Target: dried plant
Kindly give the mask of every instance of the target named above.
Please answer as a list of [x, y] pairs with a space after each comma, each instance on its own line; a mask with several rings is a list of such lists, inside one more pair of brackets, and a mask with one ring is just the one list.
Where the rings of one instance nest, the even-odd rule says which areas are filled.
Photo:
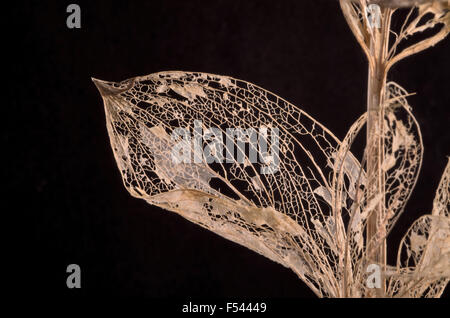
[[[369, 60], [368, 110], [351, 127], [342, 141], [308, 114], [281, 98], [253, 84], [225, 76], [178, 71], [157, 73], [116, 83], [94, 80], [104, 100], [107, 127], [115, 158], [127, 190], [135, 197], [144, 199], [149, 203], [176, 213], [197, 224], [263, 255], [291, 269], [320, 297], [440, 297], [450, 277], [450, 221], [449, 214], [450, 160], [445, 170], [434, 201], [432, 213], [419, 218], [411, 227], [401, 241], [396, 265], [386, 265], [386, 238], [403, 211], [415, 185], [422, 161], [423, 148], [420, 129], [407, 101], [408, 93], [396, 83], [386, 81], [388, 70], [399, 60], [434, 45], [449, 33], [449, 1], [392, 1], [340, 0], [341, 8], [350, 27]], [[213, 159], [207, 161], [173, 162], [173, 150], [177, 145], [195, 151], [196, 146], [207, 150]], [[276, 144], [276, 153], [258, 147], [246, 154], [246, 145], [258, 138], [251, 128], [260, 128], [260, 133]], [[367, 144], [363, 158], [359, 160], [352, 154], [351, 145], [366, 124]], [[391, 19], [397, 7], [412, 6], [400, 31], [395, 34], [391, 28]], [[368, 269], [372, 263], [381, 267], [381, 286], [370, 288], [367, 283]], [[403, 43], [416, 34], [430, 28], [437, 28], [435, 35], [400, 49]], [[223, 136], [231, 139], [238, 153], [222, 153]], [[374, 26], [373, 4], [379, 4], [379, 26]], [[180, 140], [170, 136], [180, 127], [191, 129], [181, 131]], [[230, 136], [229, 126], [243, 128]], [[255, 154], [263, 161], [255, 164]]]

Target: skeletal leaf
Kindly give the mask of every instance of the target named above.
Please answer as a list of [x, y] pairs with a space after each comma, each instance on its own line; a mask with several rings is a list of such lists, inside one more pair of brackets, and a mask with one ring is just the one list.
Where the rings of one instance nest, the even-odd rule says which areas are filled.
[[[253, 84], [224, 76], [200, 73], [178, 72], [162, 72], [115, 83], [95, 80], [104, 100], [108, 130], [114, 153], [126, 187], [131, 194], [153, 204], [175, 212], [196, 223], [290, 268], [319, 296], [339, 296], [338, 278], [341, 254], [345, 240], [344, 226], [340, 213], [332, 208], [333, 195], [331, 183], [340, 142], [332, 133], [306, 113], [279, 97]], [[215, 127], [224, 140], [230, 137], [236, 153], [231, 154], [226, 146], [224, 153], [215, 153], [229, 161], [214, 160], [210, 163], [200, 161], [173, 163], [174, 146], [195, 154], [195, 148], [212, 150], [203, 136]], [[279, 138], [279, 153], [253, 146], [259, 160], [255, 162], [251, 152], [246, 152], [257, 138], [252, 129], [258, 130], [259, 135], [269, 139], [275, 135]], [[349, 152], [342, 171], [354, 182], [359, 170], [359, 163]], [[177, 129], [183, 129], [187, 136], [180, 133], [176, 141], [171, 137]], [[240, 128], [233, 132], [227, 128]]]
[[448, 202], [450, 171], [450, 160], [449, 160], [437, 189], [433, 207], [433, 211], [431, 215], [425, 215], [418, 219], [411, 227], [403, 238], [401, 242], [397, 258], [397, 268], [391, 270], [390, 275], [388, 292], [393, 297], [440, 297], [450, 279], [450, 218], [448, 214], [449, 200]]
[[432, 215], [444, 216], [445, 217], [450, 217], [449, 211], [450, 207], [450, 160], [449, 158], [447, 165], [443, 174], [440, 181], [433, 204]]
[[417, 181], [423, 157], [423, 147], [421, 134], [419, 126], [406, 99], [408, 93], [396, 83], [392, 82], [387, 84], [386, 93], [386, 104], [385, 102], [386, 114], [384, 136], [384, 155], [385, 161], [382, 167], [386, 172], [385, 182], [386, 204], [386, 215], [384, 221], [388, 232], [390, 231], [402, 212], [408, 200]]
[[388, 291], [393, 297], [439, 297], [442, 293], [450, 278], [450, 220], [448, 217], [433, 215], [425, 215], [416, 221], [402, 240], [398, 256], [398, 266], [396, 271], [391, 274], [391, 278], [389, 282], [390, 287]]

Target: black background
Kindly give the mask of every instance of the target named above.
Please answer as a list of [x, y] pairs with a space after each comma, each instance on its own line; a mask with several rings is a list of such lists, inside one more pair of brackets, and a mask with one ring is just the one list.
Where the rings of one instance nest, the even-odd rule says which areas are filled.
[[[8, 213], [19, 217], [26, 234], [19, 253], [27, 270], [12, 274], [19, 289], [36, 297], [70, 296], [75, 293], [89, 297], [104, 295], [143, 297], [314, 297], [313, 293], [289, 270], [245, 248], [224, 239], [195, 225], [172, 213], [158, 209], [130, 196], [124, 188], [109, 145], [101, 97], [91, 81], [91, 77], [115, 81], [165, 70], [198, 71], [226, 75], [249, 81], [269, 90], [302, 108], [342, 138], [346, 131], [365, 109], [367, 68], [365, 59], [343, 18], [337, 0], [289, 1], [236, 0], [220, 1], [151, 1], [77, 1], [81, 8], [81, 29], [67, 29], [66, 24], [68, 1], [17, 2], [8, 12], [6, 18], [14, 32], [13, 53], [17, 59], [6, 67], [13, 67], [13, 85], [17, 90], [9, 96], [12, 114], [5, 114], [3, 140], [11, 157], [5, 172], [11, 202]], [[389, 77], [411, 92], [418, 92], [409, 99], [422, 130], [425, 148], [423, 168], [417, 185], [405, 212], [390, 238], [389, 258], [393, 260], [401, 236], [418, 216], [430, 212], [435, 191], [449, 155], [449, 43], [448, 39], [435, 47], [403, 61], [392, 70]], [[66, 286], [66, 266], [73, 263], [80, 264], [82, 272], [82, 289], [69, 291]]]

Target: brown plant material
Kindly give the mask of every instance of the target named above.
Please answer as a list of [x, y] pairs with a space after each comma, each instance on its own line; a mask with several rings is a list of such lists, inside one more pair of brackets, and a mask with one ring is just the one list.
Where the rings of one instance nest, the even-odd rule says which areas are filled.
[[[369, 60], [369, 73], [381, 75], [378, 80], [369, 85], [369, 109], [350, 128], [344, 139], [340, 140], [324, 126], [308, 114], [280, 97], [250, 83], [225, 76], [190, 72], [162, 72], [134, 78], [117, 83], [94, 80], [104, 100], [107, 127], [114, 155], [125, 186], [131, 195], [178, 214], [199, 225], [265, 256], [291, 269], [320, 297], [437, 297], [441, 295], [450, 277], [450, 239], [449, 196], [450, 160], [445, 170], [434, 201], [432, 213], [417, 220], [403, 238], [395, 267], [376, 261], [386, 243], [386, 238], [403, 211], [417, 180], [422, 161], [423, 148], [420, 130], [406, 98], [409, 94], [396, 83], [386, 81], [387, 70], [395, 63], [405, 57], [436, 43], [448, 33], [448, 12], [443, 12], [435, 2], [421, 4], [417, 9], [417, 17], [408, 23], [411, 13], [391, 47], [383, 36], [389, 34], [392, 9], [384, 8], [381, 30], [371, 29], [364, 14], [367, 2], [341, 0], [341, 6], [347, 21]], [[173, 162], [173, 150], [183, 140], [171, 137], [177, 128], [186, 128], [196, 136], [198, 125], [202, 128], [204, 139], [199, 144], [187, 143], [183, 149], [199, 147], [207, 149], [219, 159], [223, 137], [231, 137], [228, 128], [242, 128], [241, 133], [231, 139], [241, 161], [230, 155], [228, 161]], [[270, 154], [264, 149], [254, 149], [263, 163], [256, 163], [245, 151], [245, 144], [254, 138], [251, 128], [278, 129], [279, 152]], [[396, 48], [402, 40], [425, 29], [423, 24], [418, 23], [427, 12], [433, 15], [426, 28], [441, 24], [445, 25], [436, 35], [396, 53]], [[374, 262], [383, 267], [383, 292], [375, 294], [366, 284], [368, 265]], [[364, 157], [359, 160], [350, 152], [353, 142], [365, 124], [368, 124], [368, 144]]]

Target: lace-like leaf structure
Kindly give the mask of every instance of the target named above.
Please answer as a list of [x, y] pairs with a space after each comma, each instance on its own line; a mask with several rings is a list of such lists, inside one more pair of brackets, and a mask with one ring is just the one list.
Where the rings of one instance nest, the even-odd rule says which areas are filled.
[[394, 297], [440, 297], [445, 289], [450, 279], [450, 219], [449, 215], [450, 197], [450, 160], [449, 160], [436, 193], [432, 213], [421, 217], [415, 221], [401, 241], [400, 247], [397, 258], [397, 267], [390, 269], [389, 289], [388, 290], [389, 294]]
[[[173, 71], [132, 78], [118, 83], [94, 80], [104, 100], [107, 126], [113, 152], [125, 186], [131, 194], [152, 204], [176, 213], [197, 224], [265, 256], [291, 269], [320, 297], [338, 297], [342, 295], [342, 279], [344, 275], [350, 276], [354, 295], [364, 294], [364, 226], [373, 202], [365, 202], [364, 187], [366, 175], [359, 162], [350, 151], [352, 141], [366, 121], [363, 115], [352, 127], [342, 142], [327, 129], [309, 115], [285, 100], [251, 83], [224, 76], [210, 74]], [[386, 216], [380, 221], [391, 227], [402, 210], [415, 183], [421, 160], [421, 139], [413, 136], [418, 127], [407, 105], [404, 92], [397, 84], [391, 84], [388, 89], [389, 99], [385, 128], [387, 161], [383, 165], [387, 175]], [[265, 139], [267, 147], [261, 147], [257, 141]], [[345, 265], [345, 254], [351, 259], [350, 266]], [[181, 148], [186, 160], [178, 160]], [[405, 113], [398, 116], [399, 108]], [[199, 155], [199, 148], [205, 155]]]

